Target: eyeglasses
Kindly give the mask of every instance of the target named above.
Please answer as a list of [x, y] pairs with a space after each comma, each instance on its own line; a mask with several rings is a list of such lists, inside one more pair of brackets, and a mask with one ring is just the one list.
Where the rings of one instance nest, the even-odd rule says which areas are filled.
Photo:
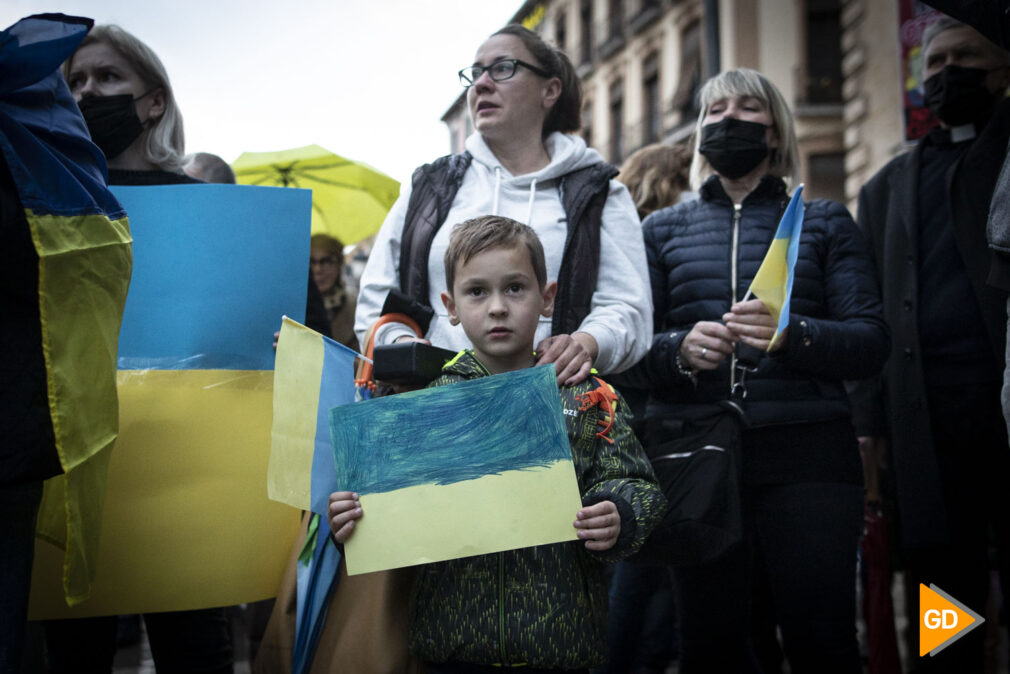
[[310, 257], [310, 268], [321, 267], [336, 267], [338, 263], [338, 259], [333, 255], [319, 258]]
[[518, 59], [504, 59], [495, 62], [486, 67], [475, 65], [462, 69], [458, 72], [461, 85], [468, 89], [485, 71], [493, 81], [498, 82], [510, 79], [515, 75], [518, 66], [522, 66], [540, 76], [548, 78], [553, 76], [543, 69]]

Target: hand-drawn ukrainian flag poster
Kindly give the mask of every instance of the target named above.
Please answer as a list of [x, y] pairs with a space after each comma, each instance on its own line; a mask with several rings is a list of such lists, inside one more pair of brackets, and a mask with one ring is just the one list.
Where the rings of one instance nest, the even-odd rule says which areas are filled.
[[33, 619], [182, 610], [243, 603], [274, 596], [298, 528], [299, 511], [267, 498], [274, 358], [272, 339], [283, 315], [304, 315], [311, 202], [309, 190], [223, 185], [184, 185], [112, 188], [129, 214], [134, 242], [134, 271], [119, 340], [120, 435], [111, 457], [96, 577], [91, 599], [68, 609], [59, 590], [59, 569], [50, 545], [38, 545], [30, 610]]
[[348, 575], [577, 539], [573, 524], [581, 501], [553, 366], [542, 366], [336, 407], [329, 414], [339, 489], [358, 492], [364, 514], [344, 548]]

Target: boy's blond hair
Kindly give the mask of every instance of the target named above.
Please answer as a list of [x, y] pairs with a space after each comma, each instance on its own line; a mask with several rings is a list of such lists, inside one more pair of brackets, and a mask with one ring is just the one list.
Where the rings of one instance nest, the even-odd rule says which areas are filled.
[[511, 248], [521, 246], [525, 246], [530, 256], [530, 260], [537, 280], [541, 290], [547, 285], [547, 278], [545, 256], [542, 244], [533, 229], [526, 225], [507, 217], [486, 215], [470, 219], [458, 224], [453, 227], [444, 259], [447, 292], [452, 296], [456, 266], [464, 264], [478, 254], [487, 250], [498, 247]]

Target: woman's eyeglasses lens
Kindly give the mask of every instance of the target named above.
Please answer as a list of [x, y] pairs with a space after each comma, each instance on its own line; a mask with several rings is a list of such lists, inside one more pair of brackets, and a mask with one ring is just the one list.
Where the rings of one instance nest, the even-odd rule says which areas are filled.
[[518, 61], [510, 59], [496, 62], [487, 67], [477, 66], [473, 66], [465, 68], [459, 71], [460, 82], [465, 88], [471, 85], [480, 77], [483, 72], [487, 71], [491, 79], [497, 82], [509, 79], [515, 74], [516, 68]]
[[327, 257], [317, 258], [310, 257], [310, 268], [321, 267], [335, 267], [337, 264], [337, 258], [334, 256], [325, 256]]

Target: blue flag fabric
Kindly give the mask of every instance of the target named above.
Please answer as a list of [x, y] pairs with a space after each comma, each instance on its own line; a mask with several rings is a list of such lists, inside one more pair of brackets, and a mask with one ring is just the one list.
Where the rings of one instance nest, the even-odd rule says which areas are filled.
[[329, 604], [338, 583], [341, 554], [329, 538], [330, 531], [326, 518], [314, 513], [307, 516], [313, 518], [310, 522], [305, 546], [297, 564], [296, 584], [296, 629], [292, 667], [293, 674], [307, 674], [311, 668], [314, 655], [327, 616]]

